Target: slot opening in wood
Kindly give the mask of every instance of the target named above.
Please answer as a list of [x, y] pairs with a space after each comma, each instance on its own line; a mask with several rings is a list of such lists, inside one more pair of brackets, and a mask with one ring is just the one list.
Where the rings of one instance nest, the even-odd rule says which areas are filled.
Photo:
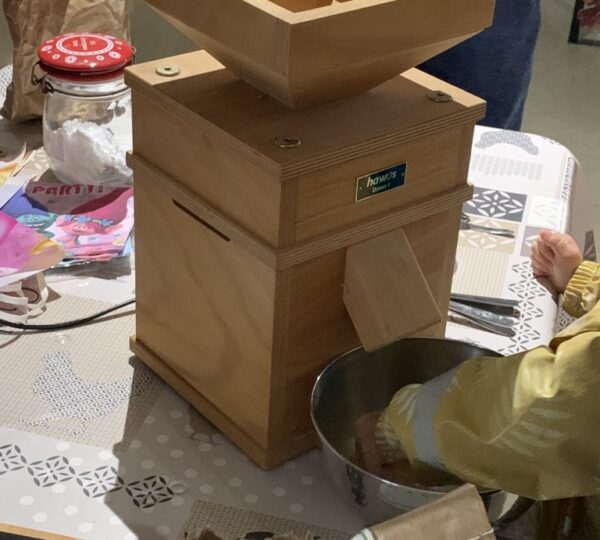
[[177, 201], [173, 199], [172, 201], [175, 206], [211, 231], [218, 236], [228, 242], [231, 240], [230, 238], [210, 224], [195, 214], [193, 212]]

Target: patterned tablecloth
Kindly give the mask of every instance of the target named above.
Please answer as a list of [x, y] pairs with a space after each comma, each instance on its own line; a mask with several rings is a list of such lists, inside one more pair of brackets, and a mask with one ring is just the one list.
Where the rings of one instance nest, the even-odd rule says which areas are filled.
[[452, 292], [516, 299], [520, 301], [521, 315], [514, 338], [506, 338], [460, 324], [448, 323], [447, 336], [477, 343], [507, 355], [548, 343], [556, 328], [563, 328], [570, 319], [558, 306], [551, 293], [533, 278], [529, 261], [531, 245], [541, 230], [546, 229], [568, 232], [575, 237], [586, 258], [592, 260], [596, 259], [589, 195], [583, 171], [573, 155], [560, 144], [539, 136], [477, 127], [474, 138], [469, 177], [475, 188], [474, 198], [464, 205], [464, 213], [471, 224], [513, 230], [514, 239], [468, 229], [460, 230]]
[[[205, 522], [229, 539], [249, 530], [298, 531], [310, 530], [325, 538], [341, 538], [362, 528], [362, 519], [338, 500], [316, 450], [267, 473], [258, 469], [225, 438], [130, 354], [127, 337], [134, 332], [134, 315], [130, 312], [96, 325], [43, 335], [0, 334], [0, 482], [0, 523], [82, 539], [117, 540], [183, 539], [189, 529]], [[461, 230], [454, 286], [456, 291], [518, 298], [523, 302], [517, 337], [508, 339], [454, 323], [448, 326], [448, 335], [481, 343], [507, 353], [546, 342], [554, 330], [558, 309], [550, 294], [531, 278], [527, 256], [531, 240], [543, 226], [572, 231], [582, 245], [593, 246], [584, 185], [575, 159], [564, 147], [540, 137], [478, 128], [475, 135], [470, 175], [476, 187], [475, 198], [464, 207], [472, 222], [515, 230], [514, 240]], [[134, 280], [129, 268], [107, 265], [96, 274], [96, 269], [82, 268], [78, 274], [56, 274], [48, 278], [53, 289], [59, 293], [39, 322], [54, 322], [97, 311], [109, 302], [118, 302], [134, 295]]]

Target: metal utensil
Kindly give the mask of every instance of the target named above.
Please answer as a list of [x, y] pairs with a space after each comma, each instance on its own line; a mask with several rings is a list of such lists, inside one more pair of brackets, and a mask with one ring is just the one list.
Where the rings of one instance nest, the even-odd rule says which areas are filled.
[[[338, 357], [322, 372], [314, 386], [311, 401], [311, 417], [321, 442], [326, 465], [341, 498], [360, 513], [368, 524], [378, 523], [437, 500], [445, 494], [443, 489], [419, 487], [387, 481], [364, 470], [355, 464], [355, 422], [366, 413], [383, 410], [397, 391], [408, 384], [425, 382], [455, 367], [469, 358], [481, 356], [501, 356], [495, 352], [469, 343], [439, 338], [406, 338], [370, 353], [360, 348]], [[479, 490], [490, 518], [497, 528], [522, 514], [531, 505], [531, 501], [496, 490]]]
[[516, 333], [514, 327], [518, 320], [512, 316], [500, 315], [496, 313], [451, 300], [449, 304], [449, 310], [459, 314], [480, 327], [498, 334], [509, 337], [513, 337]]
[[470, 305], [477, 308], [486, 310], [500, 315], [517, 316], [520, 312], [519, 308], [520, 302], [517, 300], [464, 294], [452, 293], [451, 296], [451, 300], [464, 304]]
[[461, 228], [473, 230], [474, 231], [483, 232], [497, 236], [509, 238], [515, 238], [515, 234], [513, 230], [509, 229], [497, 228], [474, 224], [471, 222], [471, 218], [467, 214], [463, 213], [461, 215]]

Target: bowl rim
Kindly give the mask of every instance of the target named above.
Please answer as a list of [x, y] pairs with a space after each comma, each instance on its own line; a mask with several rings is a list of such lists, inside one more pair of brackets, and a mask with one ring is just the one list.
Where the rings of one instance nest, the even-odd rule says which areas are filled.
[[[321, 380], [329, 370], [346, 357], [359, 351], [365, 349], [359, 346], [340, 355], [335, 358], [321, 371], [314, 384], [311, 392], [310, 409], [310, 415], [313, 426], [321, 441], [327, 442], [329, 449], [344, 463], [353, 467], [359, 471], [364, 475], [390, 487], [406, 489], [425, 494], [430, 494], [435, 493], [442, 496], [461, 486], [448, 486], [448, 490], [440, 491], [430, 490], [408, 485], [400, 484], [380, 477], [366, 470], [348, 459], [337, 450], [324, 435], [317, 422], [315, 416], [314, 405], [317, 389]], [[504, 356], [496, 351], [467, 341], [449, 338], [418, 336], [408, 336], [397, 341], [413, 340], [436, 341], [452, 342], [472, 346], [492, 353], [494, 357]], [[480, 495], [491, 495], [503, 491], [499, 489], [483, 489], [476, 486], [477, 490]], [[463, 481], [463, 485], [468, 482]]]

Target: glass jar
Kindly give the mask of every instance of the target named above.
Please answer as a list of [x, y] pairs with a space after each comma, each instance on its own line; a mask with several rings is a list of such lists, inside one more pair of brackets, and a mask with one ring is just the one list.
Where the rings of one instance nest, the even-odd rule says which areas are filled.
[[44, 145], [53, 173], [63, 182], [73, 184], [87, 184], [126, 185], [131, 183], [132, 171], [126, 166], [126, 154], [132, 145], [131, 108], [131, 94], [124, 82], [123, 68], [131, 62], [132, 50], [126, 43], [110, 36], [91, 34], [71, 34], [47, 41], [39, 48], [40, 66], [46, 74], [35, 82], [42, 82], [45, 95], [43, 119], [43, 135]]

